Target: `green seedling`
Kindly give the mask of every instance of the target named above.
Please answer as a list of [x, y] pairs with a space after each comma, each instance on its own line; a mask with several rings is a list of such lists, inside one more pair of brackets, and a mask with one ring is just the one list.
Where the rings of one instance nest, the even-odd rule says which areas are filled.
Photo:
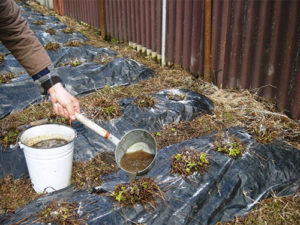
[[149, 205], [154, 206], [156, 201], [154, 198], [159, 197], [163, 199], [162, 193], [159, 187], [154, 181], [152, 178], [143, 178], [133, 181], [129, 184], [119, 184], [115, 187], [113, 192], [110, 195], [113, 199], [121, 205], [132, 205], [136, 203], [140, 203], [144, 205], [147, 204], [151, 204]]
[[205, 153], [201, 153], [199, 158], [202, 163], [208, 163], [208, 160], [206, 158], [206, 154]]
[[171, 173], [178, 173], [185, 177], [190, 175], [197, 171], [197, 172], [201, 173], [204, 172], [209, 164], [209, 162], [205, 153], [201, 153], [190, 150], [186, 150], [181, 153], [178, 153], [172, 156], [171, 171]]
[[171, 131], [174, 132], [177, 130], [175, 128], [171, 128]]
[[75, 67], [76, 67], [82, 64], [81, 63], [80, 61], [75, 61], [71, 64]]
[[231, 157], [235, 158], [241, 155], [243, 150], [243, 145], [241, 141], [237, 138], [230, 136], [227, 134], [222, 134], [220, 131], [219, 133], [216, 137], [216, 139], [214, 143], [215, 149], [216, 151], [224, 153], [230, 156]]
[[5, 148], [10, 145], [15, 143], [18, 136], [20, 132], [20, 130], [18, 129], [13, 129], [15, 130], [11, 130], [6, 133], [5, 133], [1, 135], [0, 136], [3, 139], [1, 140], [0, 141], [0, 142], [3, 146]]
[[177, 159], [175, 160], [180, 160], [182, 155], [179, 153], [177, 154], [176, 154], [175, 158]]
[[168, 96], [169, 100], [178, 101], [184, 100], [185, 96], [185, 94], [177, 95], [179, 94], [168, 94]]
[[113, 113], [116, 109], [115, 106], [112, 106], [104, 108], [105, 113], [109, 115]]
[[146, 190], [148, 186], [148, 182], [143, 182], [143, 186]]
[[159, 137], [162, 135], [160, 134], [162, 133], [158, 132], [157, 131], [156, 136], [160, 136]]
[[36, 218], [35, 222], [40, 222], [48, 224], [81, 224], [81, 219], [79, 219], [78, 210], [79, 207], [77, 203], [61, 202], [57, 201], [53, 201], [47, 205], [46, 208], [36, 214]]
[[124, 191], [120, 191], [116, 196], [115, 200], [116, 199], [119, 203], [123, 198], [122, 197], [122, 195]]
[[153, 107], [156, 103], [156, 101], [152, 96], [148, 95], [141, 95], [137, 97], [136, 97], [134, 101], [132, 102], [136, 104], [138, 104], [136, 105], [140, 108], [146, 108]]

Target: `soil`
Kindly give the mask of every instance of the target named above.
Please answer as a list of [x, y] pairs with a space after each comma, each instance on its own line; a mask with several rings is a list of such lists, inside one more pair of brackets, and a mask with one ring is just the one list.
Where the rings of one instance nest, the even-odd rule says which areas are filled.
[[118, 204], [122, 206], [135, 205], [133, 204], [141, 203], [146, 209], [148, 204], [149, 205], [154, 208], [158, 201], [158, 199], [164, 200], [163, 192], [162, 192], [160, 188], [156, 183], [153, 178], [141, 178], [137, 180], [135, 180], [129, 184], [119, 184], [115, 187], [113, 192], [110, 195], [114, 201]]
[[172, 162], [171, 163], [171, 173], [177, 173], [183, 176], [183, 177], [187, 177], [191, 175], [196, 172], [202, 174], [206, 171], [209, 164], [208, 158], [206, 154], [204, 153], [194, 151], [189, 149], [186, 149], [180, 153], [174, 154], [171, 158]]

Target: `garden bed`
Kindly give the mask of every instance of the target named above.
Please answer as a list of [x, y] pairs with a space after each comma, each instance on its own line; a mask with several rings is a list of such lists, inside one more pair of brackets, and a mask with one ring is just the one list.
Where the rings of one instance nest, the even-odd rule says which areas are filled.
[[[107, 61], [103, 58], [104, 68], [124, 68], [135, 68], [140, 65], [119, 57], [131, 59], [144, 64], [142, 71], [150, 69], [155, 75], [132, 81], [108, 80], [108, 87], [102, 82], [95, 82], [97, 91], [87, 95], [93, 89], [79, 89], [72, 82], [70, 91], [78, 96], [82, 107], [88, 116], [120, 138], [129, 130], [137, 128], [148, 129], [157, 140], [158, 152], [156, 165], [145, 178], [151, 178], [163, 194], [159, 196], [160, 201], [150, 211], [146, 204], [136, 203], [129, 206], [120, 206], [116, 198], [128, 182], [127, 174], [115, 167], [112, 154], [114, 146], [79, 124], [54, 118], [51, 105], [48, 101], [39, 104], [35, 104], [24, 110], [19, 108], [10, 111], [0, 121], [3, 136], [2, 143], [5, 137], [12, 138], [17, 135], [9, 135], [9, 131], [27, 125], [31, 122], [44, 119], [56, 123], [65, 123], [74, 127], [79, 133], [76, 143], [73, 174], [88, 178], [84, 180], [73, 177], [74, 185], [64, 190], [40, 197], [38, 201], [26, 202], [24, 207], [13, 214], [2, 215], [0, 219], [5, 224], [22, 221], [26, 217], [33, 217], [54, 199], [58, 200], [63, 197], [66, 202], [76, 202], [84, 205], [82, 218], [89, 223], [145, 223], [160, 224], [162, 220], [171, 223], [193, 223], [214, 224], [219, 221], [227, 221], [247, 214], [263, 198], [271, 197], [272, 192], [278, 195], [298, 195], [296, 191], [299, 187], [299, 123], [276, 111], [275, 105], [247, 91], [221, 89], [192, 76], [187, 72], [175, 66], [171, 68], [163, 68], [140, 53], [136, 52], [123, 43], [104, 42], [96, 31], [65, 17], [56, 16], [74, 32], [79, 30], [90, 40], [85, 40], [85, 44], [102, 48], [107, 48], [120, 54], [114, 61]], [[195, 152], [196, 158], [206, 154], [209, 165], [199, 173], [186, 174], [182, 176], [176, 172], [172, 173], [172, 160], [181, 158], [184, 149]], [[1, 162], [10, 160], [10, 165], [1, 164], [1, 171], [14, 173], [15, 178], [26, 175], [26, 166], [14, 143], [6, 143], [7, 151], [0, 156]], [[290, 208], [278, 208], [278, 215], [296, 222], [300, 211], [292, 203]], [[31, 6], [47, 15], [52, 12], [33, 2], [29, 2]], [[268, 222], [274, 221], [267, 217], [254, 217], [250, 220]], [[240, 145], [241, 154], [229, 155], [230, 151]], [[261, 201], [260, 205], [267, 214], [269, 202]], [[72, 47], [65, 55], [74, 53], [81, 47]], [[286, 209], [294, 213], [295, 217], [286, 217], [290, 213], [281, 214]], [[61, 65], [60, 71], [72, 69], [69, 65]], [[185, 165], [185, 171], [194, 167], [193, 162]], [[84, 60], [82, 67], [85, 62], [94, 62], [94, 57]], [[64, 82], [71, 82], [71, 77], [65, 77]], [[108, 195], [114, 191], [115, 200]], [[130, 70], [132, 75], [141, 70]], [[53, 53], [52, 58], [61, 51], [60, 47], [57, 53]], [[79, 76], [71, 70], [72, 76]], [[287, 198], [281, 201], [295, 201]], [[100, 166], [104, 171], [96, 170]], [[102, 156], [96, 156], [100, 151]], [[95, 201], [98, 204], [88, 204]], [[40, 30], [43, 25], [36, 28]], [[119, 186], [118, 190], [112, 189]], [[251, 212], [259, 212], [255, 209]]]

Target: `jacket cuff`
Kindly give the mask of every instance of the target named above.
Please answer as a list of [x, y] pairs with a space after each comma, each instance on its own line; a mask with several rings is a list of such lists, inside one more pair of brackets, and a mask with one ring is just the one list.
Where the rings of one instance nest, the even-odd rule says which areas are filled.
[[35, 83], [38, 87], [41, 94], [47, 94], [47, 91], [53, 86], [57, 83], [61, 82], [61, 80], [54, 70], [53, 66], [49, 66], [41, 71], [37, 74], [32, 77]]

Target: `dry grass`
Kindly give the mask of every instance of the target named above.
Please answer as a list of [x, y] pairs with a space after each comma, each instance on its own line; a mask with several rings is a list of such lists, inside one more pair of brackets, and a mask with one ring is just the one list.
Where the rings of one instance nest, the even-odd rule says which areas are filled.
[[39, 194], [38, 194], [33, 190], [31, 182], [29, 178], [17, 179], [14, 180], [11, 175], [9, 175], [4, 178], [0, 180], [0, 214], [5, 213], [14, 213], [16, 209], [22, 206], [27, 204], [31, 201], [41, 195]]
[[300, 225], [300, 188], [297, 193], [293, 196], [282, 197], [278, 197], [275, 195], [271, 198], [263, 200], [248, 214], [244, 217], [235, 218], [234, 220], [229, 222], [217, 223], [217, 225], [263, 225], [267, 224], [282, 225]]
[[116, 164], [114, 160], [114, 156], [113, 153], [102, 153], [97, 155], [89, 161], [87, 162], [74, 162], [72, 170], [72, 184], [74, 184], [75, 185], [77, 189], [88, 189], [101, 185], [102, 182], [101, 177], [102, 175], [111, 173], [115, 172], [119, 169]]
[[57, 43], [49, 42], [45, 44], [44, 47], [46, 50], [55, 51], [57, 51], [58, 47], [59, 49], [60, 47], [59, 43]]
[[0, 62], [1, 64], [4, 60], [5, 56], [4, 54], [0, 52]]
[[5, 72], [7, 73], [0, 74], [0, 84], [9, 83], [13, 80], [12, 79], [16, 78], [18, 75], [19, 74], [9, 72]]

